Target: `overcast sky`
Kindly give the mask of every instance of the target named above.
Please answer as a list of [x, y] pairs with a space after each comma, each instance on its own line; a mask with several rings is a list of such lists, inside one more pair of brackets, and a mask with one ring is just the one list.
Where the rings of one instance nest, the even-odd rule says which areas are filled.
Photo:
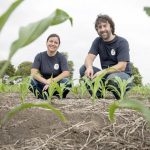
[[[73, 60], [75, 70], [74, 74], [74, 78], [79, 78], [79, 74], [78, 71], [80, 67], [84, 62], [84, 59], [90, 47], [92, 42], [97, 36], [97, 34], [94, 28], [94, 23], [96, 18], [99, 13], [106, 14], [112, 17], [115, 23], [116, 30], [116, 34], [125, 38], [128, 40], [130, 47], [130, 52], [131, 60], [135, 66], [139, 68], [140, 73], [142, 74], [144, 83], [150, 83], [150, 61], [149, 63], [150, 55], [150, 42], [149, 38], [150, 34], [150, 17], [142, 10], [146, 6], [150, 6], [150, 0], [79, 0], [81, 1], [73, 0], [25, 0], [13, 13], [6, 24], [1, 33], [0, 38], [0, 60], [6, 59], [8, 55], [10, 46], [12, 42], [18, 38], [18, 32], [20, 27], [36, 21], [46, 17], [52, 13], [56, 8], [64, 9], [73, 19], [73, 26], [71, 27], [69, 20], [62, 24], [56, 26], [50, 27], [48, 29], [43, 35], [31, 44], [19, 50], [13, 58], [11, 63], [16, 66], [24, 61], [33, 61], [36, 54], [42, 51], [46, 51], [46, 39], [48, 35], [52, 33], [56, 33], [60, 35], [61, 41], [61, 45], [59, 49], [60, 52], [67, 52], [69, 56], [69, 60]], [[0, 0], [0, 15], [7, 9], [14, 0]], [[97, 58], [94, 64], [96, 67], [100, 66], [99, 59]]]

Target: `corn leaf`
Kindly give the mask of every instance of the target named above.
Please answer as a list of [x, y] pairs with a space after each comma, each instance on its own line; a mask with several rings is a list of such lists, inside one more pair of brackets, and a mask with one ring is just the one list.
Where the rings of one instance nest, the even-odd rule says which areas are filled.
[[65, 11], [58, 9], [56, 9], [51, 15], [41, 20], [30, 24], [25, 27], [21, 27], [19, 33], [19, 38], [15, 41], [12, 43], [10, 50], [9, 59], [14, 55], [17, 50], [29, 44], [35, 40], [50, 26], [56, 25], [61, 23], [69, 19], [72, 25], [72, 19]]
[[119, 107], [123, 108], [127, 108], [135, 110], [143, 114], [144, 118], [150, 123], [150, 109], [147, 107], [141, 102], [137, 100], [133, 100], [129, 99], [131, 100], [126, 100], [120, 101], [119, 106]]
[[109, 113], [109, 119], [110, 121], [114, 121], [114, 117], [115, 119], [114, 115], [117, 108], [119, 108], [118, 102], [116, 102], [112, 103], [109, 107], [109, 111], [108, 109]]
[[20, 4], [24, 1], [22, 0], [16, 0], [8, 9], [4, 14], [0, 16], [0, 33], [1, 31], [8, 19], [12, 13], [17, 7], [18, 5], [19, 7], [19, 3]]
[[66, 119], [62, 113], [61, 112], [61, 111], [55, 108], [51, 105], [47, 103], [24, 103], [22, 104], [18, 106], [17, 106], [9, 111], [4, 117], [1, 122], [0, 121], [1, 126], [5, 123], [20, 111], [30, 108], [37, 107], [47, 109], [51, 111], [57, 115], [62, 121], [66, 121]]
[[112, 122], [114, 119], [114, 114], [117, 108], [125, 108], [135, 110], [138, 112], [142, 113], [144, 117], [149, 123], [150, 125], [150, 109], [147, 107], [141, 102], [137, 100], [128, 99], [130, 100], [125, 99], [123, 100], [121, 100], [117, 102], [115, 102], [109, 106], [109, 118]]
[[150, 15], [150, 7], [144, 7], [144, 10], [149, 17]]

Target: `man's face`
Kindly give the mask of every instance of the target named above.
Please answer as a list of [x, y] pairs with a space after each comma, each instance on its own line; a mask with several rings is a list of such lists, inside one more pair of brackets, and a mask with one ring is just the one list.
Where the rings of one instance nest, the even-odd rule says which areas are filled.
[[96, 30], [97, 28], [97, 32], [100, 37], [105, 41], [109, 41], [110, 40], [112, 35], [112, 31], [109, 22], [108, 24], [108, 20], [107, 22], [100, 22], [97, 27]]

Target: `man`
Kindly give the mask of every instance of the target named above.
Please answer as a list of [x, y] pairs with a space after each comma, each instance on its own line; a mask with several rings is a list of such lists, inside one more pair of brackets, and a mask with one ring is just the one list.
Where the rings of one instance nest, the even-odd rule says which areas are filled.
[[[87, 56], [86, 56], [84, 65], [80, 68], [80, 74], [82, 78], [85, 75], [92, 80], [93, 79], [101, 74], [108, 68], [112, 68], [114, 69], [110, 69], [108, 73], [105, 77], [106, 80], [111, 79], [115, 77], [119, 77], [126, 80], [131, 76], [130, 58], [129, 53], [129, 45], [126, 39], [116, 35], [115, 32], [115, 25], [112, 19], [107, 15], [101, 15], [100, 13], [96, 19], [95, 24], [95, 28], [99, 36], [94, 40], [90, 49]], [[102, 70], [93, 66], [93, 63], [97, 55], [99, 55], [101, 64]], [[97, 92], [97, 96], [98, 98], [102, 97], [101, 93]], [[116, 99], [117, 99], [121, 98], [114, 92], [112, 93], [115, 95]], [[115, 81], [113, 84], [111, 81], [111, 84], [116, 86]], [[88, 87], [88, 89], [91, 95], [92, 94], [90, 90]]]

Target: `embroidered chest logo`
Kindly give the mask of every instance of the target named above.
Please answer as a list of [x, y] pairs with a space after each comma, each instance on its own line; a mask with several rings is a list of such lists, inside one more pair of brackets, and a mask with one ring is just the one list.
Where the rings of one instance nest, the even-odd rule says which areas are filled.
[[112, 56], [116, 55], [116, 50], [114, 49], [111, 50], [111, 54]]
[[59, 64], [55, 64], [54, 67], [55, 70], [58, 70], [59, 68]]

